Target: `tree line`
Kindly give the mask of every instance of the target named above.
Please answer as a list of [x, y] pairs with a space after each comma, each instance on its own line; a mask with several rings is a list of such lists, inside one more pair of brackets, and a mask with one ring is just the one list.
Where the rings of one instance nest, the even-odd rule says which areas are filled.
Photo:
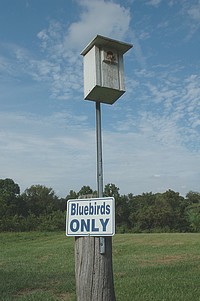
[[[104, 190], [104, 196], [110, 197], [111, 196], [115, 198], [116, 208], [115, 207], [116, 219], [116, 229], [118, 233], [124, 233], [131, 232], [135, 233], [150, 232], [200, 232], [200, 193], [191, 191], [184, 197], [172, 190], [168, 190], [163, 193], [144, 193], [140, 195], [134, 195], [132, 192], [127, 195], [120, 195], [118, 187], [114, 184], [110, 183], [105, 185]], [[33, 185], [20, 194], [20, 186], [11, 179], [0, 179], [0, 231], [64, 231], [66, 222], [66, 205], [68, 199], [72, 199], [90, 197], [97, 197], [97, 192], [92, 190], [90, 186], [84, 186], [77, 192], [70, 190], [69, 194], [64, 198], [58, 198], [52, 188], [41, 185]]]

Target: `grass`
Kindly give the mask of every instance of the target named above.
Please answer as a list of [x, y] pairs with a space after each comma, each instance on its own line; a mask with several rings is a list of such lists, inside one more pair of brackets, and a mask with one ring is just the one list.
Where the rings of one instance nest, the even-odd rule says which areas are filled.
[[[200, 287], [199, 283], [200, 275], [200, 234], [126, 234], [122, 235], [115, 235], [113, 239], [113, 262], [115, 285], [115, 289], [117, 301], [200, 301]], [[44, 233], [32, 232], [30, 233], [0, 233], [0, 240], [1, 251], [0, 256], [0, 301], [75, 301], [74, 248], [73, 244], [74, 238], [66, 238], [63, 233]]]
[[73, 261], [73, 243], [72, 239], [66, 239], [65, 234], [47, 233], [35, 233], [8, 233], [0, 235], [1, 245], [1, 249], [0, 266], [1, 270], [0, 275], [0, 300], [5, 301], [17, 300], [22, 301], [33, 301], [35, 300], [40, 301], [75, 300], [74, 262]]
[[117, 299], [119, 301], [125, 300], [144, 301], [194, 301], [200, 300], [200, 288], [199, 284], [200, 274], [200, 234], [140, 234], [138, 235], [124, 235], [116, 236], [115, 242], [116, 246], [113, 253], [113, 258], [115, 270], [115, 284]]

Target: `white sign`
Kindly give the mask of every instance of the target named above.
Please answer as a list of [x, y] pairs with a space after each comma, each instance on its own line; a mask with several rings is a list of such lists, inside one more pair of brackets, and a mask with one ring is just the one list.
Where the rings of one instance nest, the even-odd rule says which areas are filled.
[[67, 205], [66, 228], [66, 235], [69, 236], [113, 236], [115, 233], [115, 201], [113, 197], [109, 197], [105, 198], [81, 199], [74, 199], [68, 200]]

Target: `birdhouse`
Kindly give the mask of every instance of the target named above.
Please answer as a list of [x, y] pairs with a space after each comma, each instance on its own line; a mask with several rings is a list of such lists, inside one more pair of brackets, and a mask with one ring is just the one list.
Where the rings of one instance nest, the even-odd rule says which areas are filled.
[[129, 50], [133, 46], [130, 44], [122, 42], [98, 35], [97, 35], [82, 52], [81, 54], [84, 58], [84, 99], [103, 103], [112, 104], [125, 92], [124, 73], [123, 54]]

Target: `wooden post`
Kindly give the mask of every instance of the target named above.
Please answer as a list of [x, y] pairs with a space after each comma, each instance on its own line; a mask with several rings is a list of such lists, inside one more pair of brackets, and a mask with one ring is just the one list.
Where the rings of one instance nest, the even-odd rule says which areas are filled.
[[77, 301], [115, 301], [114, 283], [113, 279], [112, 258], [112, 237], [105, 237], [106, 243], [106, 253], [103, 255], [100, 254], [99, 237], [76, 237], [75, 242], [75, 265], [76, 283], [76, 287]]

